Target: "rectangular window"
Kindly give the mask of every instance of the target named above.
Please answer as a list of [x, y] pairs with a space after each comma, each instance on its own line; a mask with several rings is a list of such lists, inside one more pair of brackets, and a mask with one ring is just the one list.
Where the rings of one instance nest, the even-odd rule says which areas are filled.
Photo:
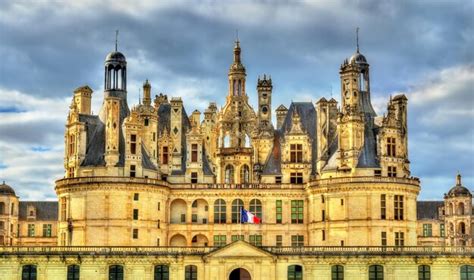
[[404, 233], [402, 232], [395, 232], [395, 246], [404, 246]]
[[73, 135], [69, 135], [69, 154], [70, 156], [74, 155], [75, 151], [75, 136]]
[[139, 210], [137, 209], [133, 209], [133, 220], [138, 220], [139, 212]]
[[136, 154], [136, 136], [135, 134], [131, 134], [130, 137], [130, 151], [132, 155]]
[[232, 242], [239, 241], [237, 240], [242, 240], [243, 242], [244, 238], [244, 235], [232, 235], [231, 238]]
[[139, 193], [134, 193], [134, 201], [138, 201], [139, 199]]
[[156, 132], [153, 132], [152, 137], [152, 141], [156, 141]]
[[382, 175], [382, 174], [381, 170], [374, 170], [374, 176], [377, 177], [381, 177]]
[[282, 240], [282, 238], [283, 240], [282, 235], [276, 235], [276, 245], [277, 247], [281, 247], [283, 244]]
[[385, 220], [386, 218], [386, 195], [384, 194], [382, 194], [380, 198], [381, 212], [381, 214], [380, 219]]
[[197, 223], [198, 218], [197, 215], [198, 214], [192, 214], [192, 223]]
[[341, 202], [341, 206], [345, 205], [344, 204], [344, 199], [340, 199], [342, 200], [339, 202]]
[[276, 222], [277, 224], [281, 224], [282, 222], [282, 200], [276, 200]]
[[275, 183], [277, 184], [281, 184], [282, 182], [282, 177], [280, 176], [275, 176]]
[[185, 223], [186, 221], [186, 214], [181, 214], [181, 223]]
[[445, 224], [440, 224], [440, 237], [445, 237]]
[[388, 170], [387, 175], [389, 177], [397, 177], [397, 168], [394, 166], [388, 166]]
[[157, 220], [157, 228], [160, 229], [161, 224], [161, 220]]
[[304, 246], [304, 236], [302, 235], [292, 235], [291, 238], [291, 246], [294, 247], [300, 247]]
[[33, 224], [28, 224], [28, 237], [34, 237], [35, 235], [35, 225]]
[[262, 246], [262, 235], [251, 235], [250, 234], [249, 239], [250, 244], [254, 245], [255, 246]]
[[325, 231], [326, 230], [322, 230], [322, 241], [325, 241], [326, 238]]
[[61, 221], [66, 221], [67, 217], [66, 218], [67, 205], [67, 201], [65, 197], [62, 197], [61, 200]]
[[381, 246], [387, 246], [387, 236], [386, 232], [381, 232]]
[[138, 229], [133, 229], [133, 239], [138, 239]]
[[291, 144], [290, 147], [290, 162], [293, 163], [299, 163], [303, 162], [303, 157], [302, 144]]
[[296, 224], [302, 224], [303, 222], [304, 208], [304, 204], [303, 200], [292, 200], [291, 203], [291, 223]]
[[52, 225], [50, 224], [43, 224], [43, 237], [51, 237], [52, 231]]
[[191, 147], [191, 162], [198, 162], [198, 144], [192, 144]]
[[198, 173], [196, 172], [192, 172], [191, 175], [191, 183], [198, 183]]
[[221, 246], [225, 246], [226, 244], [226, 235], [214, 235], [214, 246], [221, 247]]
[[136, 177], [136, 166], [134, 165], [130, 165], [130, 177]]
[[150, 119], [146, 118], [144, 120], [144, 126], [148, 126], [149, 124], [149, 120]]
[[169, 147], [166, 146], [162, 147], [162, 164], [168, 164], [168, 156], [169, 158], [168, 148]]
[[322, 210], [322, 215], [321, 213], [322, 217], [322, 221], [325, 221], [325, 210]]
[[293, 172], [291, 173], [290, 174], [290, 183], [293, 184], [303, 184], [303, 174], [299, 172]]
[[392, 137], [388, 137], [387, 140], [386, 152], [387, 156], [391, 157], [395, 157], [396, 155], [396, 139]]
[[431, 237], [432, 235], [432, 225], [430, 224], [423, 224], [423, 236], [426, 237]]
[[401, 195], [395, 195], [394, 198], [394, 219], [397, 220], [404, 220], [404, 197]]
[[159, 201], [157, 204], [157, 210], [160, 211], [160, 207], [161, 205]]
[[155, 246], [160, 246], [160, 238], [157, 238], [157, 242], [156, 243], [157, 245]]

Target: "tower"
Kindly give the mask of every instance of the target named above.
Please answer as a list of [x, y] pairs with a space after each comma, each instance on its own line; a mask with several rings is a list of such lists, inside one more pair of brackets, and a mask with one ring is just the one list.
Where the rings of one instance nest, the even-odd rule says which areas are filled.
[[236, 39], [233, 54], [234, 52], [233, 58], [233, 62], [229, 70], [228, 76], [229, 82], [229, 89], [228, 98], [234, 96], [238, 96], [238, 97], [246, 95], [245, 90], [246, 70], [241, 61], [241, 51], [240, 44], [239, 40]]
[[143, 85], [143, 105], [147, 106], [151, 106], [151, 86], [147, 79]]
[[272, 82], [271, 77], [267, 77], [264, 73], [263, 79], [258, 78], [257, 84], [258, 100], [258, 119], [260, 128], [266, 128], [271, 127], [271, 108], [272, 86]]
[[76, 104], [78, 111], [79, 114], [90, 115], [91, 113], [91, 100], [93, 91], [88, 85], [77, 88], [74, 92], [74, 101]]
[[461, 180], [461, 174], [458, 173], [456, 177], [456, 183], [444, 197], [445, 209], [445, 227], [447, 227], [447, 232], [446, 245], [457, 246], [472, 246], [471, 224], [472, 222], [472, 195], [468, 188], [464, 187]]

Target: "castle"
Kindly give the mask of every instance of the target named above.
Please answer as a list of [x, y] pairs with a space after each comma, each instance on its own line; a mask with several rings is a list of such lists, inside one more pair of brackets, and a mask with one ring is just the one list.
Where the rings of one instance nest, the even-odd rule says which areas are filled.
[[[472, 195], [457, 176], [456, 184], [445, 196], [444, 201], [416, 201], [421, 187], [419, 179], [411, 175], [408, 155], [407, 96], [399, 95], [389, 98], [386, 115], [377, 116], [371, 104], [369, 63], [357, 46], [355, 53], [340, 65], [341, 105], [334, 99], [322, 98], [314, 104], [310, 102], [293, 102], [286, 107], [283, 103], [275, 109], [276, 125], [272, 122], [272, 105], [273, 83], [270, 76], [264, 75], [258, 78], [256, 85], [258, 102], [256, 111], [250, 104], [240, 42], [236, 40], [228, 76], [227, 102], [219, 109], [216, 103], [210, 103], [203, 116], [196, 110], [189, 115], [185, 110], [182, 99], [161, 94], [152, 97], [152, 86], [148, 80], [143, 83], [143, 99], [130, 109], [127, 102], [127, 64], [125, 56], [116, 49], [106, 56], [104, 71], [104, 94], [102, 106], [98, 115], [91, 113], [92, 89], [88, 86], [79, 87], [74, 92], [65, 128], [64, 178], [56, 181], [57, 202], [20, 202], [13, 189], [4, 183], [0, 188], [0, 242], [7, 245], [90, 246], [218, 247], [239, 246], [240, 250], [248, 250], [246, 246], [265, 247], [286, 247], [337, 246], [341, 247], [356, 246], [400, 247], [409, 246], [472, 246], [473, 217]], [[261, 224], [241, 224], [241, 209], [246, 209], [261, 219]], [[294, 276], [302, 271], [294, 266]], [[175, 275], [189, 272], [177, 269]]]

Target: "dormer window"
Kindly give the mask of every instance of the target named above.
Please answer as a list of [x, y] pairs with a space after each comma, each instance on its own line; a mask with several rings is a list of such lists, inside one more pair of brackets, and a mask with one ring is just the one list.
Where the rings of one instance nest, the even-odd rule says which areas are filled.
[[137, 135], [133, 134], [131, 135], [130, 136], [130, 151], [132, 155], [136, 154], [136, 136]]
[[290, 147], [290, 162], [293, 163], [299, 163], [303, 162], [303, 153], [302, 144], [291, 144]]
[[388, 137], [387, 140], [386, 150], [387, 156], [391, 157], [395, 157], [396, 155], [396, 139], [393, 137]]

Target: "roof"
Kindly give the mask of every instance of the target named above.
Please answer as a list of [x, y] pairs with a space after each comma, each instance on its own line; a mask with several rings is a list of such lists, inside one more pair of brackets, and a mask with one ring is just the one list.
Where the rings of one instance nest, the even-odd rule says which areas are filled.
[[109, 53], [106, 57], [105, 61], [108, 62], [125, 62], [126, 64], [126, 59], [124, 55], [120, 52], [116, 51]]
[[35, 206], [36, 211], [36, 220], [43, 221], [58, 221], [58, 202], [54, 201], [23, 201], [19, 203], [19, 220], [27, 220], [27, 209], [29, 205]]
[[417, 201], [417, 220], [428, 219], [439, 219], [439, 210], [438, 212], [439, 207], [443, 207], [445, 202], [441, 201]]
[[10, 186], [6, 184], [5, 185], [5, 181], [2, 182], [4, 183], [0, 185], [0, 195], [11, 195], [16, 196], [14, 189]]
[[445, 198], [452, 197], [456, 197], [465, 196], [472, 197], [472, 195], [468, 188], [467, 188], [462, 185], [461, 174], [457, 174], [456, 179], [456, 185], [451, 188], [447, 195], [445, 195]]

